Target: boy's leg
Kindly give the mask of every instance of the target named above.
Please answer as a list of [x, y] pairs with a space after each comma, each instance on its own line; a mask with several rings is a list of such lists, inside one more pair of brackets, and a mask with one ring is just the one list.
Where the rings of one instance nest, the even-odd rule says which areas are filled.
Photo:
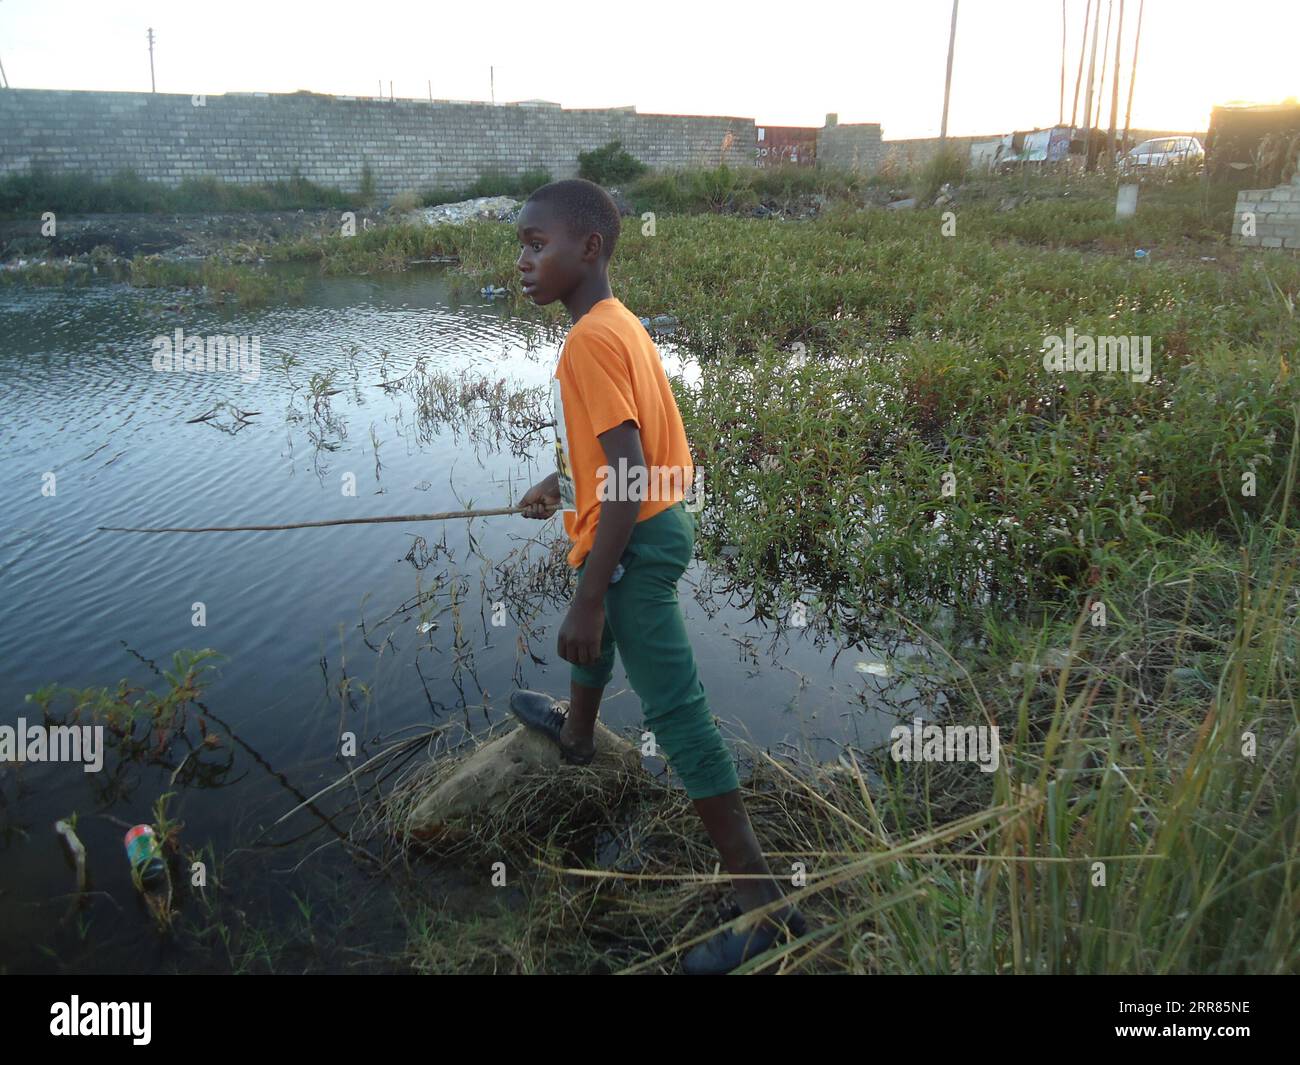
[[594, 751], [594, 729], [603, 692], [603, 687], [590, 687], [580, 684], [571, 677], [571, 691], [569, 708], [565, 723], [561, 731], [561, 743], [581, 758]]
[[761, 879], [732, 879], [740, 909], [747, 911], [784, 897], [783, 892], [773, 877], [752, 828], [739, 789], [716, 796], [694, 800], [693, 804], [718, 852], [725, 870], [734, 876], [755, 876]]
[[[570, 665], [570, 702], [565, 724], [561, 731], [561, 744], [575, 754], [584, 757], [594, 750], [594, 729], [604, 688], [612, 677], [616, 648], [614, 633], [607, 616], [603, 630], [600, 657], [596, 662], [588, 666]], [[579, 576], [584, 567], [579, 567]]]
[[697, 670], [677, 595], [677, 582], [689, 564], [693, 545], [693, 518], [681, 508], [671, 508], [638, 527], [636, 554], [621, 580], [606, 595], [606, 623], [613, 628], [630, 683], [642, 701], [646, 726], [683, 782], [729, 874], [758, 876], [753, 880], [733, 880], [741, 909], [750, 910], [782, 897], [781, 889], [771, 875], [743, 805], [733, 762], [714, 723]]

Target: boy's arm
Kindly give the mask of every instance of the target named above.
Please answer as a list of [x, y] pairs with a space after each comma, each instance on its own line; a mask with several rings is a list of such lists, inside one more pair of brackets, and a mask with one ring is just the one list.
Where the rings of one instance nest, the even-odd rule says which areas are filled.
[[[584, 606], [602, 604], [613, 572], [627, 545], [639, 514], [641, 504], [640, 500], [607, 499], [602, 501], [595, 537], [574, 600]], [[609, 467], [618, 471], [620, 458], [624, 459], [628, 473], [645, 464], [639, 427], [630, 419], [599, 435]]]

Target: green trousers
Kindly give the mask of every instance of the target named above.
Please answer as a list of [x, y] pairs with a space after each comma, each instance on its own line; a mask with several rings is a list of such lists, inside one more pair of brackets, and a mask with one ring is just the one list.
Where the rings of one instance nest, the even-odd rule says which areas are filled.
[[695, 518], [679, 501], [651, 518], [636, 524], [622, 558], [623, 574], [610, 584], [605, 596], [605, 621], [599, 661], [589, 666], [571, 665], [571, 681], [583, 687], [603, 688], [611, 681], [616, 648], [634, 692], [641, 699], [645, 728], [653, 734], [657, 748], [681, 779], [691, 800], [710, 797], [734, 790], [740, 786], [733, 761], [715, 724], [699, 677], [677, 594], [677, 584], [693, 557]]

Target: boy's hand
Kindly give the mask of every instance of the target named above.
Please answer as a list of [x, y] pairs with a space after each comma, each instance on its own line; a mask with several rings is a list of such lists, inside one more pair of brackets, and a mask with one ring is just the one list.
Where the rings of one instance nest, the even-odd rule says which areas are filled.
[[605, 617], [604, 602], [586, 603], [575, 599], [570, 606], [560, 630], [557, 649], [561, 658], [574, 664], [586, 666], [596, 663], [600, 656]]
[[531, 487], [521, 499], [518, 505], [525, 508], [521, 513], [527, 518], [544, 519], [552, 515], [561, 505], [561, 501], [555, 474]]

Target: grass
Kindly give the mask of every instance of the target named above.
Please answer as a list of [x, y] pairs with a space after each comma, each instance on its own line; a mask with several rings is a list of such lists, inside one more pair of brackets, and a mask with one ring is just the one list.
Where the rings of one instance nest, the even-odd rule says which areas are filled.
[[219, 302], [231, 301], [245, 307], [263, 306], [276, 301], [302, 298], [304, 285], [301, 279], [287, 278], [249, 267], [223, 263], [213, 259], [206, 259], [200, 264], [172, 262], [153, 256], [131, 260], [128, 280], [133, 286], [148, 288], [187, 288], [202, 289], [213, 299]]
[[39, 216], [42, 212], [69, 213], [201, 213], [231, 211], [356, 207], [356, 195], [318, 185], [299, 176], [283, 181], [251, 185], [228, 183], [213, 177], [186, 178], [175, 187], [145, 179], [133, 170], [124, 169], [105, 181], [84, 174], [47, 172], [39, 169], [0, 177], [0, 217]]
[[[62, 173], [37, 169], [0, 177], [0, 218], [38, 217], [47, 210], [60, 214], [119, 213], [153, 213], [157, 214], [328, 209], [352, 210], [376, 200], [374, 177], [367, 163], [359, 187], [356, 191], [321, 185], [297, 175], [283, 181], [241, 185], [209, 176], [187, 178], [174, 186], [141, 177], [135, 170], [123, 169], [104, 181], [81, 173]], [[535, 168], [515, 177], [490, 169], [466, 187], [408, 190], [394, 199], [405, 210], [485, 196], [509, 196], [523, 198], [553, 179], [547, 171]]]

